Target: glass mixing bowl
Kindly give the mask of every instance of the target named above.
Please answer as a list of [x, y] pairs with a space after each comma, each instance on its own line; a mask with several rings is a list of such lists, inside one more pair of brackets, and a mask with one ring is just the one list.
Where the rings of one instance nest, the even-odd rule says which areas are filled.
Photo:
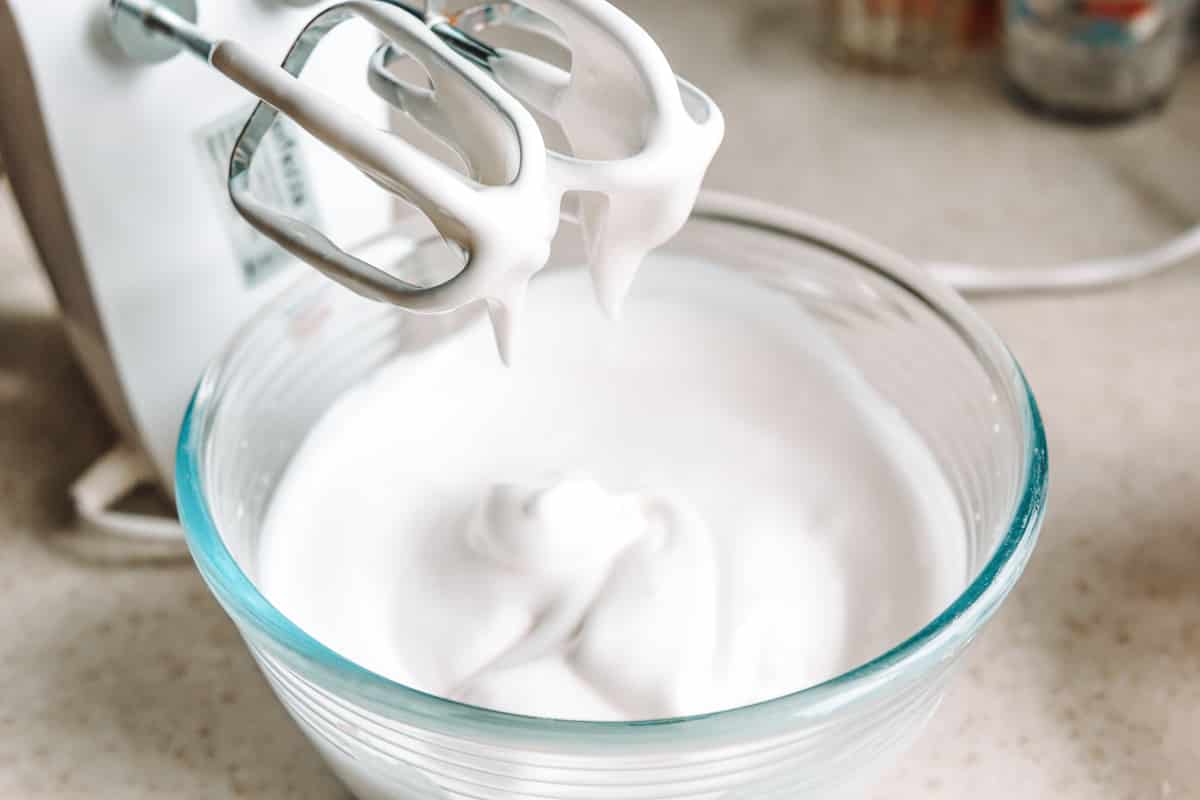
[[[747, 200], [706, 194], [685, 229], [662, 252], [728, 265], [794, 300], [796, 312], [816, 321], [883, 397], [907, 417], [948, 474], [964, 518], [970, 574], [960, 595], [942, 613], [893, 649], [829, 681], [764, 703], [699, 716], [626, 723], [573, 721], [526, 717], [473, 707], [420, 692], [373, 673], [322, 645], [273, 607], [254, 585], [256, 543], [275, 486], [312, 425], [339, 395], [404, 350], [424, 346], [403, 313], [361, 299], [316, 275], [306, 276], [250, 323], [204, 375], [184, 420], [177, 459], [177, 497], [192, 554], [206, 582], [233, 620], [280, 700], [352, 792], [362, 798], [515, 799], [786, 798], [837, 797], [860, 788], [914, 739], [938, 706], [955, 663], [1011, 590], [1032, 553], [1044, 512], [1047, 461], [1044, 434], [1035, 402], [1017, 364], [990, 328], [957, 296], [901, 257], [834, 226]], [[644, 268], [675, 271], [686, 281], [686, 260], [655, 255]], [[411, 250], [412, 238], [403, 228], [371, 247]], [[400, 400], [396, 424], [409, 424]]]

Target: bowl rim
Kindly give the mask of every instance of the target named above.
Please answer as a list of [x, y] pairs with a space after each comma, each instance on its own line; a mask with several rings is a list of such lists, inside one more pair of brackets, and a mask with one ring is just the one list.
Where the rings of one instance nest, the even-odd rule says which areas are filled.
[[257, 633], [253, 640], [321, 686], [330, 686], [392, 717], [452, 735], [501, 733], [507, 738], [566, 739], [591, 743], [618, 742], [623, 746], [686, 736], [689, 741], [709, 736], [781, 733], [801, 722], [825, 718], [834, 711], [883, 691], [897, 676], [919, 674], [951, 660], [972, 638], [1012, 588], [1032, 554], [1045, 513], [1048, 463], [1045, 432], [1035, 399], [1019, 365], [995, 333], [957, 293], [900, 255], [833, 223], [742, 196], [702, 191], [692, 218], [740, 225], [804, 242], [832, 252], [882, 275], [920, 298], [970, 344], [977, 357], [990, 359], [998, 375], [1007, 375], [1024, 422], [1024, 468], [1021, 491], [1012, 508], [1007, 531], [979, 572], [944, 610], [917, 632], [882, 654], [846, 672], [796, 692], [744, 706], [704, 714], [637, 721], [590, 721], [528, 716], [474, 706], [420, 691], [370, 671], [318, 642], [274, 607], [240, 568], [223, 541], [203, 492], [204, 433], [211, 415], [214, 390], [240, 344], [258, 322], [289, 301], [295, 289], [310, 285], [303, 281], [271, 301], [240, 330], [205, 371], [187, 407], [180, 432], [175, 469], [177, 506], [191, 553], [206, 583], [246, 638]]

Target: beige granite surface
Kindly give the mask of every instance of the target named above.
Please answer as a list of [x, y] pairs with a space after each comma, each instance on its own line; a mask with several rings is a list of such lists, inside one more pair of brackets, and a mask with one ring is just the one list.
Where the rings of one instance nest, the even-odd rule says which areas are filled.
[[[1084, 295], [997, 300], [979, 303], [1025, 366], [1047, 421], [1051, 459], [1051, 508], [1038, 552], [1018, 589], [979, 641], [941, 711], [916, 749], [872, 800], [1054, 798], [1061, 800], [1155, 800], [1200, 797], [1200, 260], [1127, 288]], [[82, 556], [64, 495], [68, 482], [110, 443], [111, 434], [75, 365], [5, 186], [0, 191], [0, 798], [342, 798], [344, 794], [278, 707], [227, 621], [190, 566], [108, 566]], [[1083, 131], [1033, 120], [1005, 103], [988, 69], [936, 83], [874, 78], [832, 68], [801, 46], [806, 21], [785, 2], [644, 0], [627, 4], [658, 35], [681, 72], [710, 90], [729, 116], [729, 137], [709, 182], [831, 217], [913, 255], [1031, 264], [1145, 247], [1200, 217], [1200, 64], [1189, 69], [1166, 116], [1115, 130]]]

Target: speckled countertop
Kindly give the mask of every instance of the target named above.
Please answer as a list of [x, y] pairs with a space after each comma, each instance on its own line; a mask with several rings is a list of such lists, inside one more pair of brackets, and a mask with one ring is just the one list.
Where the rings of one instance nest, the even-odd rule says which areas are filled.
[[[1047, 421], [1052, 465], [1051, 508], [1039, 550], [1022, 582], [974, 649], [941, 711], [916, 749], [873, 800], [1053, 798], [1060, 800], [1200, 799], [1200, 261], [1133, 286], [1089, 295], [993, 300], [980, 304], [1027, 370]], [[112, 436], [71, 356], [6, 187], [0, 188], [0, 798], [342, 798], [342, 791], [277, 705], [227, 621], [191, 567], [107, 567], [79, 557], [64, 489]], [[937, 82], [880, 79], [831, 68], [801, 44], [807, 22], [787, 1], [644, 0], [625, 4], [659, 37], [680, 71], [715, 95], [729, 119], [729, 136], [709, 184], [763, 197], [838, 220], [912, 255], [1034, 264], [1145, 247], [1200, 219], [1200, 64], [1190, 67], [1166, 116], [1122, 128], [1084, 132], [1031, 119], [1006, 103], [988, 69]]]

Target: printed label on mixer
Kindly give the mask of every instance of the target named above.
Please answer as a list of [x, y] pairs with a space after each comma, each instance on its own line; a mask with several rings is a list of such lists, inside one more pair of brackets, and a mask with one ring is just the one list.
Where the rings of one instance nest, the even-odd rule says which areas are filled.
[[[210, 163], [219, 188], [220, 202], [227, 208], [226, 227], [247, 286], [253, 288], [291, 262], [292, 257], [241, 219], [228, 196], [226, 184], [230, 158], [235, 142], [254, 106], [248, 106], [224, 117], [199, 131], [198, 138], [204, 160]], [[300, 143], [297, 125], [281, 116], [268, 132], [257, 154], [250, 175], [251, 190], [256, 197], [290, 216], [314, 225], [319, 225], [319, 215], [313, 194], [313, 185]]]

